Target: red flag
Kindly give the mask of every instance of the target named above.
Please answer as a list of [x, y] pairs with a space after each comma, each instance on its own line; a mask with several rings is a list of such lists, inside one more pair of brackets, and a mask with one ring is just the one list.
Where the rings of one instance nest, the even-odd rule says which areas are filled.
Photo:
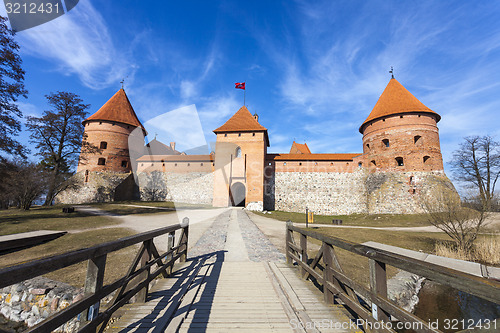
[[245, 90], [245, 82], [241, 82], [243, 83], [235, 83], [235, 88], [237, 89], [241, 89]]

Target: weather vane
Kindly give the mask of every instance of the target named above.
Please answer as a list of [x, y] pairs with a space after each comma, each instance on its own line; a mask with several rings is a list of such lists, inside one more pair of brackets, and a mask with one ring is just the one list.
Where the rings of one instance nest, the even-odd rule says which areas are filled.
[[121, 89], [124, 89], [124, 83], [126, 78], [128, 78], [128, 76], [127, 76], [120, 81], [121, 85]]
[[392, 79], [394, 79], [394, 75], [393, 66], [391, 66], [391, 70], [389, 71], [390, 75], [391, 73]]

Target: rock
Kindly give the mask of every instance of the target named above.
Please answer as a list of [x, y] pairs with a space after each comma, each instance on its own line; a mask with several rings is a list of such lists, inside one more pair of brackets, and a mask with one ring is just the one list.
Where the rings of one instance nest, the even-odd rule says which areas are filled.
[[21, 296], [20, 295], [16, 293], [17, 294], [14, 294], [11, 298], [11, 304], [13, 304], [19, 302], [21, 300]]
[[21, 299], [22, 302], [25, 302], [28, 297], [28, 293], [24, 292], [23, 293]]
[[29, 326], [27, 327], [32, 327], [36, 325], [37, 324], [43, 320], [40, 318], [35, 317], [31, 317], [27, 319], [26, 324]]
[[49, 311], [46, 309], [44, 310], [43, 310], [41, 315], [44, 319], [49, 317], [50, 315]]
[[35, 288], [30, 290], [30, 293], [34, 295], [45, 295], [47, 293], [48, 289], [44, 288]]
[[38, 306], [41, 307], [39, 308], [46, 307], [49, 303], [48, 299], [44, 298], [42, 299], [40, 299], [38, 303]]
[[62, 299], [59, 304], [59, 308], [60, 310], [64, 309], [70, 305], [70, 303], [66, 300]]
[[0, 310], [0, 314], [2, 314], [5, 318], [9, 318], [11, 310], [11, 308], [7, 307], [2, 307]]
[[19, 322], [21, 321], [21, 319], [19, 315], [20, 314], [14, 313], [16, 312], [11, 312], [8, 318], [9, 318], [10, 321]]
[[82, 300], [84, 296], [81, 292], [80, 294], [76, 295], [74, 298], [72, 303], [75, 303], [81, 300], [81, 298]]
[[38, 317], [40, 315], [39, 308], [37, 305], [33, 305], [31, 311], [32, 312], [34, 316]]
[[31, 313], [28, 311], [23, 311], [20, 315], [21, 320], [24, 321], [25, 321], [30, 317]]
[[55, 312], [57, 310], [59, 302], [59, 298], [57, 297], [56, 297], [52, 299], [50, 306], [51, 311]]

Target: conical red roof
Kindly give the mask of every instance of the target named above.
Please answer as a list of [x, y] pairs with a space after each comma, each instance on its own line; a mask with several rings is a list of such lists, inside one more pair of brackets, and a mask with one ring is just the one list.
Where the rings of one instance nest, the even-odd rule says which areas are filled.
[[363, 134], [363, 129], [364, 125], [373, 120], [384, 117], [397, 114], [413, 112], [426, 112], [435, 115], [438, 121], [441, 119], [440, 115], [430, 109], [421, 102], [402, 85], [397, 80], [393, 78], [389, 82], [370, 114], [360, 127], [359, 131]]
[[247, 106], [242, 106], [234, 115], [221, 126], [213, 131], [214, 133], [227, 132], [257, 131], [267, 131], [267, 129], [258, 123], [258, 121], [254, 118], [246, 107]]
[[88, 121], [108, 121], [117, 122], [138, 127], [144, 128], [137, 116], [124, 90], [122, 88], [116, 93], [95, 113], [86, 119], [84, 123]]

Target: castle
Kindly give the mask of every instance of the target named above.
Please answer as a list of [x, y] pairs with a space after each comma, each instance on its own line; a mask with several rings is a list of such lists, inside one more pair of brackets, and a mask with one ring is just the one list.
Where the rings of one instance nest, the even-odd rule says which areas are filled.
[[[363, 153], [312, 154], [307, 145], [293, 142], [289, 153], [271, 154], [267, 152], [270, 142], [267, 129], [260, 123], [257, 115], [252, 115], [244, 105], [229, 120], [213, 131], [216, 136], [215, 152], [205, 155], [187, 155], [176, 150], [173, 142], [168, 146], [154, 139], [144, 146], [145, 130], [122, 88], [94, 114], [83, 122], [86, 140], [100, 149], [98, 153], [82, 153], [75, 178], [77, 187], [59, 194], [58, 201], [72, 203], [134, 199], [172, 200], [176, 202], [209, 204], [215, 207], [243, 206], [251, 210], [265, 210], [303, 211], [307, 208], [319, 214], [339, 215], [357, 213], [413, 213], [421, 211], [421, 196], [430, 195], [435, 180], [450, 183], [444, 172], [437, 124], [441, 117], [422, 103], [396, 80], [392, 78], [369, 115], [358, 130], [363, 136]], [[137, 151], [131, 152], [132, 147], [141, 147]]]

